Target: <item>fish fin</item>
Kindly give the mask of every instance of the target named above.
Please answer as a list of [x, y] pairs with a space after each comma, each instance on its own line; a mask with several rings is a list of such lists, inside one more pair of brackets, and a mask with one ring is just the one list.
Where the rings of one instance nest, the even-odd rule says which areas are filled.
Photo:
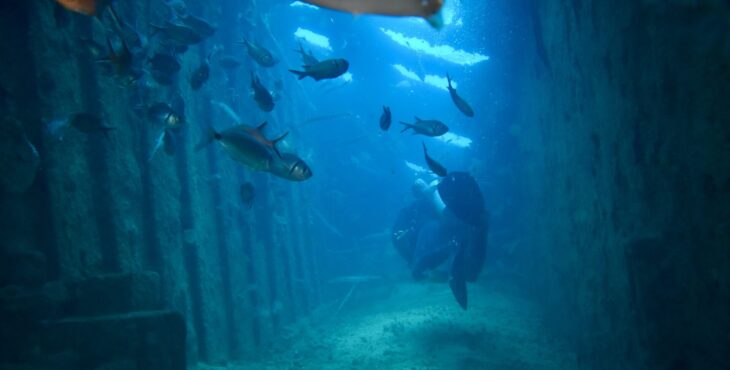
[[194, 151], [197, 152], [204, 148], [214, 141], [220, 138], [220, 134], [215, 131], [212, 126], [206, 125], [205, 131], [199, 143], [195, 146]]
[[427, 149], [424, 142], [422, 140], [423, 151], [424, 149], [424, 154], [427, 158], [428, 156]]
[[[424, 19], [434, 28], [438, 30], [439, 30], [443, 27], [444, 23], [443, 17], [440, 10], [438, 12], [433, 15]], [[443, 1], [445, 4], [445, 0]]]
[[298, 79], [301, 80], [307, 77], [307, 72], [300, 71], [294, 70], [288, 70], [296, 75], [297, 75]]
[[266, 126], [268, 122], [266, 121], [265, 121], [258, 126], [256, 128], [257, 131], [262, 132], [263, 130]]
[[414, 116], [414, 117], [416, 121], [416, 122], [420, 122], [423, 121], [423, 120], [416, 116]]
[[402, 133], [408, 130], [409, 129], [413, 129], [412, 124], [407, 123], [403, 122], [398, 122], [401, 124], [405, 126], [406, 126], [402, 131], [401, 129], [401, 133]]
[[157, 152], [162, 145], [163, 143], [164, 137], [166, 134], [166, 130], [163, 130], [156, 141], [154, 146], [147, 160], [148, 163], [151, 162]]
[[452, 82], [452, 81], [448, 72], [446, 74], [448, 85], [448, 89], [451, 90], [453, 89]]
[[277, 147], [276, 146], [277, 143], [281, 141], [288, 136], [289, 132], [287, 132], [285, 133], [279, 137], [273, 140], [272, 141], [272, 148], [279, 158], [282, 158], [282, 156]]

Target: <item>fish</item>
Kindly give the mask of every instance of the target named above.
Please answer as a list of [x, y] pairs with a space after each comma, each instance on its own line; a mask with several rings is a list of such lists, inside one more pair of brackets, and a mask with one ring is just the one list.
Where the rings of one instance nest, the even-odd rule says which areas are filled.
[[89, 134], [94, 133], [104, 133], [104, 135], [108, 137], [108, 133], [116, 129], [115, 127], [105, 125], [101, 118], [96, 115], [82, 112], [71, 115], [69, 119], [69, 125], [81, 132]]
[[482, 226], [486, 220], [487, 214], [483, 195], [475, 179], [469, 174], [465, 172], [451, 172], [437, 185], [438, 193], [441, 199], [449, 210], [458, 218], [471, 225], [478, 226]]
[[209, 126], [205, 135], [195, 148], [195, 151], [198, 151], [215, 141], [219, 142], [227, 154], [234, 160], [256, 171], [266, 171], [270, 169], [275, 158], [275, 154], [270, 148], [263, 144], [256, 138], [238, 126], [219, 132]]
[[313, 65], [319, 63], [319, 61], [311, 52], [311, 50], [307, 52], [304, 48], [300, 40], [298, 43], [299, 49], [294, 51], [296, 51], [301, 55], [302, 59], [303, 65], [307, 66], [308, 65]]
[[153, 70], [159, 71], [172, 74], [177, 73], [181, 69], [181, 65], [177, 58], [171, 55], [163, 53], [157, 53], [147, 61]]
[[456, 106], [462, 113], [468, 117], [474, 117], [474, 112], [470, 105], [461, 97], [457, 94], [456, 90], [452, 85], [452, 80], [447, 72], [448, 89], [453, 102]]
[[183, 24], [179, 24], [168, 21], [167, 20], [163, 26], [152, 24], [149, 26], [155, 30], [154, 35], [159, 34], [163, 44], [170, 46], [183, 46], [185, 47], [197, 44], [203, 41], [204, 37], [197, 32], [193, 28]]
[[269, 171], [272, 174], [278, 177], [297, 182], [305, 181], [313, 176], [311, 169], [303, 160], [294, 154], [290, 153], [282, 153], [281, 157], [274, 160]]
[[213, 26], [205, 20], [190, 14], [180, 17], [181, 22], [195, 31], [204, 38], [208, 38], [214, 35], [217, 30], [217, 28]]
[[318, 6], [354, 14], [372, 14], [390, 16], [407, 16], [420, 17], [426, 19], [433, 27], [438, 29], [443, 26], [443, 21], [440, 12], [445, 0], [302, 0], [303, 2]]
[[160, 102], [149, 106], [147, 110], [147, 118], [157, 124], [162, 124], [166, 130], [179, 131], [183, 126], [185, 122], [184, 111], [179, 112], [167, 103]]
[[316, 64], [303, 66], [304, 71], [288, 70], [296, 75], [297, 75], [299, 80], [310, 77], [317, 81], [325, 79], [333, 79], [342, 75], [348, 71], [349, 67], [349, 62], [344, 59], [329, 59]]
[[251, 86], [253, 90], [254, 94], [254, 99], [261, 110], [265, 112], [271, 112], [274, 108], [275, 103], [271, 94], [261, 83], [259, 78], [251, 71]]
[[380, 127], [383, 131], [387, 131], [391, 125], [392, 119], [392, 115], [389, 107], [385, 106], [383, 106], [383, 112], [380, 118]]
[[414, 130], [414, 134], [419, 134], [432, 137], [437, 137], [443, 135], [449, 131], [448, 127], [442, 122], [437, 120], [423, 120], [415, 116], [416, 123], [411, 123], [399, 122], [406, 127], [400, 132], [404, 132], [410, 129]]
[[256, 139], [260, 143], [265, 146], [269, 148], [276, 153], [280, 159], [282, 155], [277, 148], [276, 145], [283, 140], [288, 136], [288, 131], [278, 137], [272, 140], [267, 139], [263, 134], [263, 130], [266, 126], [268, 122], [262, 122], [259, 126], [253, 127], [247, 125], [241, 124], [234, 127], [239, 129], [247, 133]]
[[218, 63], [222, 68], [227, 69], [233, 69], [238, 68], [241, 64], [241, 62], [232, 56], [223, 56], [218, 59]]
[[97, 15], [99, 10], [103, 9], [103, 5], [107, 3], [106, 1], [90, 0], [56, 0], [58, 4], [69, 10], [82, 14], [86, 15], [91, 16]]
[[195, 91], [199, 90], [207, 81], [210, 75], [210, 71], [209, 58], [205, 58], [201, 63], [192, 73], [189, 81], [190, 83], [190, 87]]
[[246, 39], [242, 40], [236, 44], [245, 45], [249, 55], [255, 62], [263, 67], [272, 67], [278, 63], [278, 60], [273, 56], [269, 50], [255, 43], [250, 42]]
[[252, 183], [246, 182], [240, 186], [240, 190], [239, 192], [242, 202], [248, 209], [252, 208], [253, 203], [255, 196], [255, 189]]
[[123, 84], [128, 85], [138, 80], [143, 74], [134, 67], [134, 57], [124, 39], [120, 39], [120, 44], [121, 46], [117, 51], [112, 44], [111, 40], [107, 37], [106, 39], [108, 51], [108, 56], [96, 60], [99, 63], [109, 63], [112, 67], [115, 75]]
[[430, 170], [437, 175], [441, 177], [446, 177], [448, 172], [446, 168], [436, 161], [429, 156], [426, 148], [425, 143], [422, 142], [425, 160]]

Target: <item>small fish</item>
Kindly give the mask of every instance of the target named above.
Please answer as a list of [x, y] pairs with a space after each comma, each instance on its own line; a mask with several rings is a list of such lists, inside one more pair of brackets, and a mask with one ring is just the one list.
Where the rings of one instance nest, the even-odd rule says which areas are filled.
[[217, 29], [209, 23], [203, 19], [189, 14], [184, 16], [180, 17], [180, 19], [184, 25], [189, 27], [195, 31], [204, 38], [210, 37], [214, 35]]
[[307, 66], [317, 64], [319, 63], [319, 60], [312, 54], [311, 50], [306, 52], [301, 42], [300, 40], [298, 43], [299, 49], [294, 51], [299, 52], [302, 58], [303, 65]]
[[253, 203], [255, 196], [255, 189], [252, 183], [246, 182], [240, 186], [240, 195], [242, 203], [249, 209], [252, 208]]
[[423, 120], [415, 116], [416, 123], [399, 122], [406, 127], [400, 132], [404, 132], [410, 129], [414, 130], [414, 134], [419, 134], [432, 137], [437, 137], [443, 135], [449, 131], [448, 127], [442, 122], [437, 120]]
[[253, 90], [254, 94], [254, 99], [261, 110], [265, 112], [271, 112], [274, 108], [274, 103], [273, 98], [269, 90], [264, 87], [261, 83], [259, 78], [251, 71], [251, 86]]
[[69, 120], [69, 124], [76, 129], [81, 132], [89, 134], [102, 132], [106, 136], [108, 137], [108, 132], [117, 129], [114, 127], [105, 125], [100, 117], [92, 114], [86, 113], [77, 113], [70, 116]]
[[218, 63], [220, 67], [230, 70], [230, 69], [234, 69], [240, 67], [241, 63], [241, 62], [232, 56], [223, 56], [218, 59]]
[[281, 158], [275, 159], [269, 171], [273, 175], [292, 181], [299, 182], [304, 181], [312, 177], [313, 174], [309, 166], [299, 157], [291, 153], [282, 153]]
[[110, 39], [107, 36], [107, 45], [109, 52], [108, 56], [97, 60], [97, 62], [107, 62], [112, 65], [115, 75], [125, 84], [131, 84], [140, 78], [142, 74], [134, 68], [134, 58], [124, 39], [120, 39], [121, 46], [120, 50], [116, 50], [112, 44]]
[[303, 66], [304, 71], [291, 70], [289, 71], [297, 75], [300, 80], [311, 76], [314, 80], [319, 81], [325, 79], [334, 79], [346, 73], [349, 68], [349, 63], [344, 59], [329, 59], [313, 65]]
[[177, 58], [171, 55], [163, 53], [156, 53], [153, 57], [148, 60], [148, 62], [153, 70], [169, 73], [173, 74], [178, 72], [181, 68], [180, 63]]
[[255, 43], [250, 42], [245, 39], [237, 43], [240, 44], [245, 45], [247, 49], [249, 55], [255, 62], [264, 67], [272, 67], [278, 63], [278, 60], [272, 55], [270, 51], [263, 47]]
[[304, 2], [319, 6], [350, 13], [357, 14], [373, 14], [391, 16], [412, 16], [424, 18], [435, 28], [439, 28], [443, 25], [443, 21], [440, 15], [440, 11], [444, 3], [444, 0], [303, 0]]
[[380, 118], [380, 127], [383, 131], [387, 131], [391, 125], [392, 119], [392, 115], [389, 107], [385, 106], [383, 106], [383, 112]]
[[207, 58], [201, 62], [201, 65], [194, 70], [190, 78], [190, 85], [193, 90], [197, 91], [206, 83], [209, 78], [210, 74], [210, 67], [208, 58]]
[[453, 102], [456, 106], [462, 113], [468, 117], [474, 117], [474, 112], [470, 105], [461, 97], [457, 94], [456, 89], [452, 87], [452, 80], [447, 72], [448, 89]]
[[177, 111], [167, 103], [161, 103], [152, 104], [147, 110], [147, 118], [156, 123], [161, 124], [167, 129], [175, 131], [179, 131], [183, 126], [185, 122], [183, 110]]
[[239, 127], [234, 127], [221, 132], [215, 131], [212, 127], [208, 127], [207, 133], [194, 150], [198, 151], [215, 141], [219, 143], [230, 157], [236, 161], [254, 170], [263, 171], [269, 171], [275, 158], [274, 152], [268, 147], [260, 142], [258, 139]]
[[427, 149], [424, 142], [422, 142], [424, 153], [425, 159], [429, 169], [437, 175], [443, 177], [447, 176], [447, 169], [428, 155]]
[[197, 44], [203, 41], [204, 37], [201, 35], [194, 29], [186, 25], [175, 23], [168, 21], [162, 26], [151, 24], [150, 25], [155, 31], [153, 35], [159, 34], [161, 42], [166, 45], [173, 46], [183, 46], [185, 47]]

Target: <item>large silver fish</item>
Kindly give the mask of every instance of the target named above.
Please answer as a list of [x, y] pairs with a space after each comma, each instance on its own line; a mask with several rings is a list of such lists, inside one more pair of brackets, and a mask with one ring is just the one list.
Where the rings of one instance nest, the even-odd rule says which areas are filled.
[[281, 157], [275, 159], [269, 172], [276, 176], [292, 181], [298, 181], [296, 182], [304, 181], [312, 177], [313, 174], [310, 168], [302, 159], [295, 155], [290, 153], [282, 153]]
[[233, 159], [245, 165], [254, 170], [263, 171], [267, 171], [271, 169], [271, 164], [275, 157], [274, 151], [259, 141], [256, 137], [237, 126], [218, 133], [211, 127], [208, 128], [208, 132], [195, 149], [197, 151], [205, 147], [214, 141], [219, 142], [228, 155]]
[[437, 28], [441, 27], [443, 23], [439, 13], [444, 3], [444, 0], [303, 0], [304, 2], [319, 6], [355, 14], [373, 14], [391, 16], [410, 16], [421, 17], [425, 19], [433, 26]]

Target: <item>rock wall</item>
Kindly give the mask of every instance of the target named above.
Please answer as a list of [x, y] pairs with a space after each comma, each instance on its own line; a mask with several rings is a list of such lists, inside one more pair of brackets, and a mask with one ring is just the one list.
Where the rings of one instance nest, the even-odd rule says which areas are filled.
[[519, 86], [523, 93], [515, 130], [525, 159], [519, 175], [530, 185], [527, 196], [533, 206], [527, 227], [530, 248], [524, 262], [533, 294], [540, 297], [550, 314], [552, 327], [573, 339], [583, 369], [724, 369], [730, 365], [727, 349], [730, 345], [730, 247], [730, 122], [730, 11], [727, 1], [630, 1], [608, 2], [575, 0], [536, 2], [529, 13], [533, 16], [532, 50], [522, 70]]
[[[42, 292], [49, 283], [86, 281], [104, 274], [152, 271], [159, 279], [160, 307], [184, 315], [187, 362], [221, 363], [257, 355], [282, 327], [307, 314], [317, 302], [315, 273], [311, 271], [312, 240], [304, 233], [309, 217], [294, 205], [306, 204], [299, 186], [279, 179], [256, 177], [257, 205], [250, 212], [239, 206], [239, 184], [254, 178], [214, 147], [195, 152], [204, 125], [216, 116], [210, 103], [212, 96], [232, 103], [239, 111], [258, 111], [252, 100], [247, 98], [249, 65], [229, 76], [214, 66], [208, 84], [198, 92], [191, 89], [187, 79], [216, 43], [224, 45], [228, 53], [243, 57], [245, 51], [232, 43], [255, 31], [253, 24], [265, 24], [252, 9], [253, 3], [225, 2], [209, 6], [199, 3], [189, 4], [191, 13], [212, 20], [222, 30], [215, 39], [190, 48], [181, 59], [182, 69], [172, 86], [158, 86], [152, 81], [126, 87], [101, 73], [93, 58], [84, 51], [81, 38], [92, 38], [103, 44], [106, 32], [101, 24], [109, 25], [108, 14], [97, 19], [70, 13], [56, 13], [54, 1], [5, 1], [0, 7], [0, 45], [3, 129], [19, 149], [3, 155], [3, 172], [18, 179], [6, 178], [0, 191], [0, 251], [3, 257], [3, 297], [11, 301], [28, 292]], [[187, 125], [179, 139], [174, 157], [161, 152], [148, 159], [161, 129], [139, 115], [139, 105], [171, 101], [178, 94], [185, 100]], [[148, 36], [151, 23], [163, 23], [171, 14], [163, 2], [116, 2], [115, 7], [123, 22]], [[87, 134], [67, 127], [62, 138], [47, 135], [46, 125], [50, 120], [76, 112], [95, 113], [115, 129], [107, 135]], [[96, 323], [78, 322], [84, 311], [70, 310], [33, 318], [37, 320], [67, 318], [63, 328], [78, 328], [91, 335], [98, 332]], [[283, 103], [268, 119], [271, 132], [283, 130], [296, 116], [297, 106]], [[287, 72], [283, 69], [257, 71], [262, 77], [271, 81]], [[33, 166], [36, 157], [26, 144], [26, 139], [36, 149], [40, 164]], [[258, 40], [282, 50], [273, 39], [265, 40], [258, 36]], [[154, 320], [155, 314], [142, 313], [141, 320]], [[114, 321], [110, 326], [127, 328], [127, 324]], [[291, 89], [292, 102], [297, 102], [297, 89]], [[0, 358], [0, 363], [24, 358]], [[247, 17], [244, 23], [237, 18], [241, 13]]]

